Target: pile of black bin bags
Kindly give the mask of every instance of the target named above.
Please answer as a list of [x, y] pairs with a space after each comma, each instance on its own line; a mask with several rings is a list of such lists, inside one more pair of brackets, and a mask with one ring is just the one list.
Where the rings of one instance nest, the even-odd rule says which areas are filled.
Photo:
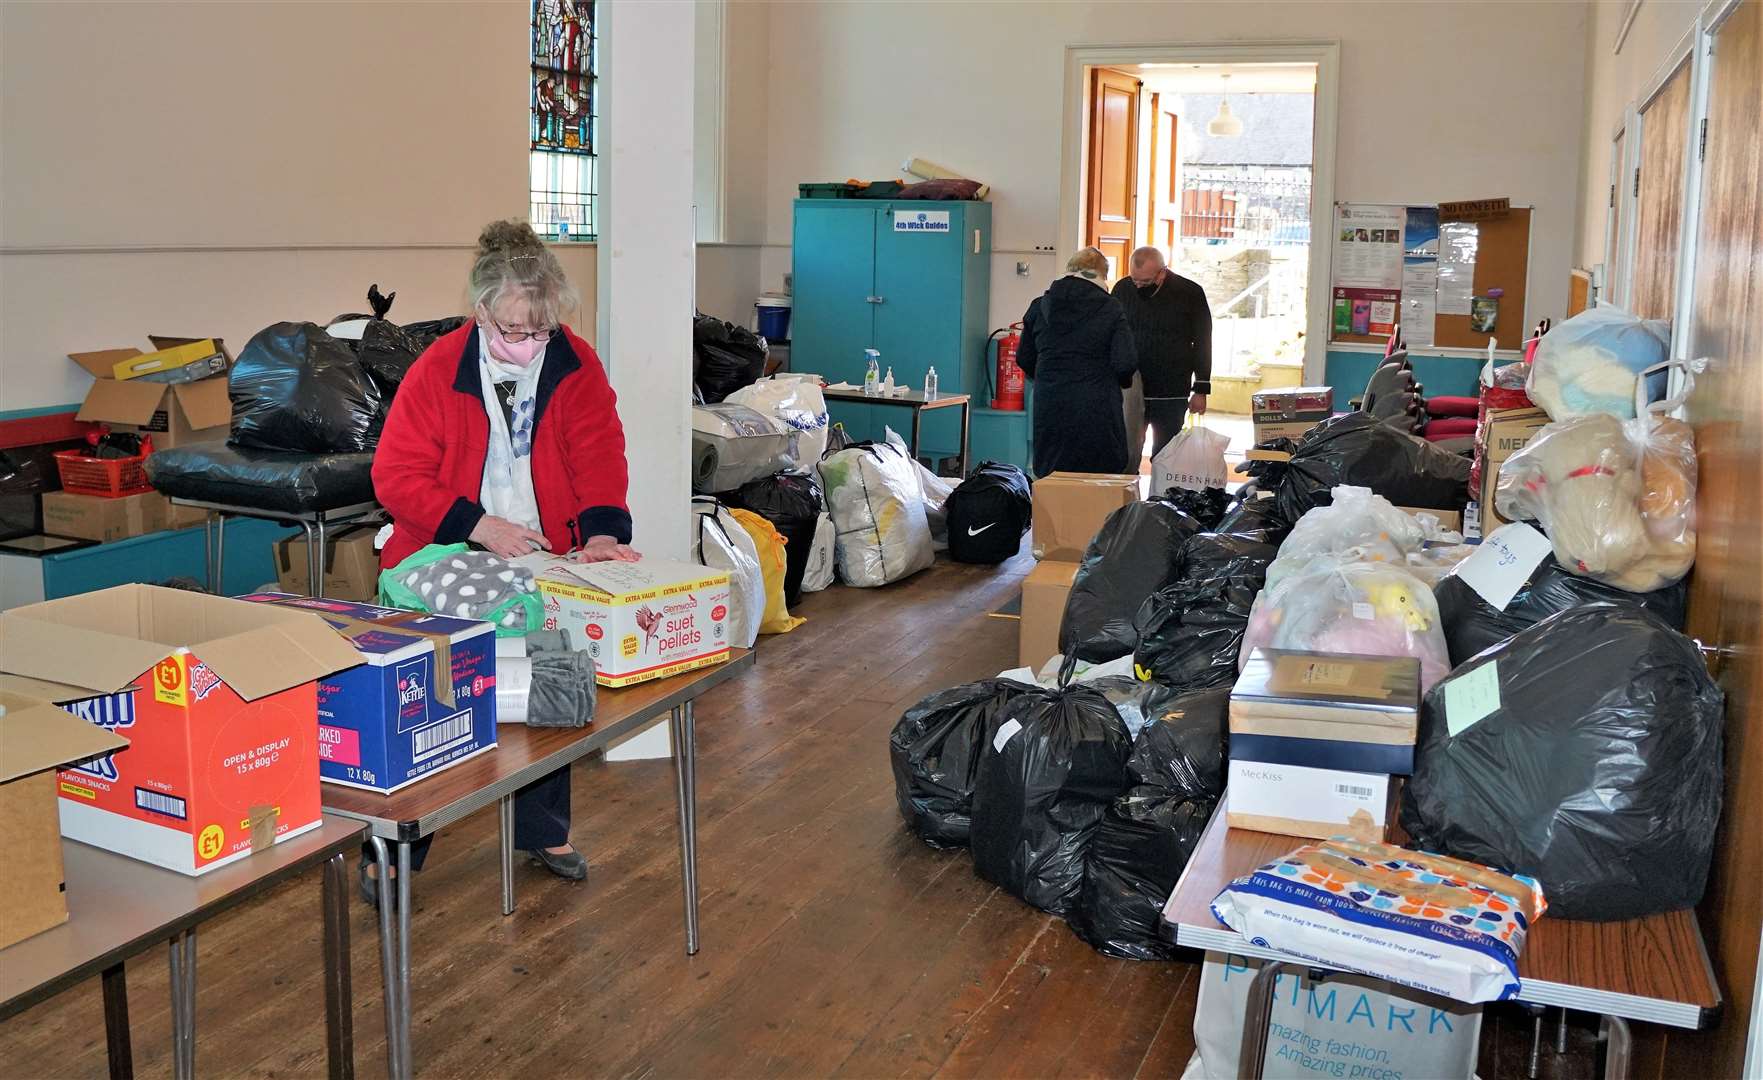
[[769, 521], [784, 538], [786, 563], [784, 583], [786, 606], [794, 607], [800, 601], [803, 579], [820, 515], [826, 507], [821, 487], [815, 476], [785, 472], [751, 481], [735, 490], [715, 496], [726, 506], [750, 511]]
[[[906, 712], [891, 733], [890, 754], [901, 813], [914, 833], [935, 847], [970, 846], [975, 872], [1035, 907], [1065, 917], [1080, 936], [1106, 954], [1141, 959], [1167, 959], [1174, 949], [1160, 935], [1160, 911], [1221, 794], [1228, 690], [1188, 694], [1118, 678], [1052, 689], [1006, 680], [986, 680], [933, 694]], [[1122, 714], [1144, 717], [1135, 741]]]

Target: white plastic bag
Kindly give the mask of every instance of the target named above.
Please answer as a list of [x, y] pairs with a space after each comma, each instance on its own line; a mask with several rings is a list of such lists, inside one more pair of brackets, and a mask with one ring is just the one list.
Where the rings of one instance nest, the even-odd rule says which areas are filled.
[[739, 648], [752, 648], [758, 636], [765, 612], [766, 598], [765, 583], [756, 545], [750, 535], [724, 506], [714, 499], [694, 498], [692, 555], [694, 561], [709, 568], [727, 570], [730, 575], [730, 612], [727, 624], [730, 644]]
[[1210, 430], [1197, 423], [1179, 432], [1155, 457], [1152, 464], [1152, 492], [1160, 493], [1174, 487], [1196, 490], [1225, 487], [1228, 479], [1225, 457], [1230, 438], [1223, 433]]
[[[922, 497], [935, 551], [942, 552], [948, 550], [947, 518], [945, 507], [949, 496], [956, 486], [946, 479], [938, 476], [914, 458], [913, 463], [920, 480]], [[907, 452], [903, 440], [891, 429], [887, 429], [888, 442]]]
[[1365, 487], [1339, 485], [1331, 489], [1332, 504], [1311, 509], [1304, 513], [1280, 547], [1278, 556], [1268, 569], [1265, 587], [1271, 591], [1289, 577], [1317, 568], [1355, 562], [1429, 568], [1442, 561], [1428, 556], [1433, 549], [1460, 545], [1462, 535], [1443, 528], [1435, 514], [1410, 515]]
[[[1666, 363], [1670, 339], [1670, 323], [1641, 319], [1617, 307], [1601, 305], [1569, 318], [1539, 339], [1526, 387], [1527, 395], [1555, 421], [1593, 414], [1606, 414], [1625, 419], [1635, 417], [1636, 382], [1642, 371]], [[1664, 379], [1655, 375], [1642, 401], [1664, 397]]]
[[[1434, 1080], [1469, 1080], [1475, 1073], [1483, 1007], [1461, 1005], [1430, 997], [1423, 1002], [1399, 996], [1388, 983], [1358, 975], [1331, 975], [1319, 984], [1306, 976], [1281, 972], [1275, 979], [1264, 1076], [1273, 1080], [1316, 1076], [1413, 1077]], [[1236, 1080], [1250, 985], [1264, 962], [1208, 951], [1201, 972], [1194, 1027], [1199, 1067], [1183, 1074], [1205, 1080]]]
[[903, 579], [934, 564], [934, 552], [923, 500], [922, 483], [909, 456], [893, 444], [871, 444], [833, 453], [818, 465], [828, 505], [836, 530], [837, 571], [846, 584], [858, 587], [876, 587]]
[[730, 491], [751, 481], [772, 475], [789, 467], [790, 437], [774, 418], [757, 410], [736, 404], [723, 403], [693, 407], [693, 487], [695, 491], [710, 493]]
[[805, 470], [813, 467], [826, 450], [830, 418], [817, 376], [780, 375], [764, 379], [731, 393], [725, 401], [750, 407], [773, 418], [790, 435], [790, 469]]
[[811, 549], [803, 573], [801, 588], [804, 593], [821, 591], [831, 586], [836, 578], [836, 532], [830, 515], [823, 513], [818, 518], [813, 536]]

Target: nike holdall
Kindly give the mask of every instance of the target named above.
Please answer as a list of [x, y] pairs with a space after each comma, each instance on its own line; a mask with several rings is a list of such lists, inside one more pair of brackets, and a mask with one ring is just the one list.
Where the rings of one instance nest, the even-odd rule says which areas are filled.
[[1017, 554], [1021, 547], [1021, 537], [1031, 524], [1032, 505], [1029, 480], [1023, 470], [1011, 464], [988, 461], [983, 463], [949, 495], [945, 505], [948, 525], [950, 558], [963, 563], [995, 565]]

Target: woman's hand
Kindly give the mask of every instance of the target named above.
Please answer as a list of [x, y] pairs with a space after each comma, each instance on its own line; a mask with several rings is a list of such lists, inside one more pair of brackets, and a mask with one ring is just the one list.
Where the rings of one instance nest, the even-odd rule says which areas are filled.
[[530, 554], [537, 550], [550, 551], [549, 542], [543, 534], [527, 528], [501, 517], [484, 515], [469, 535], [470, 541], [505, 559], [510, 559]]
[[571, 556], [578, 562], [604, 562], [609, 561], [632, 562], [640, 561], [641, 555], [628, 545], [618, 542], [613, 536], [599, 535], [588, 539], [587, 543]]

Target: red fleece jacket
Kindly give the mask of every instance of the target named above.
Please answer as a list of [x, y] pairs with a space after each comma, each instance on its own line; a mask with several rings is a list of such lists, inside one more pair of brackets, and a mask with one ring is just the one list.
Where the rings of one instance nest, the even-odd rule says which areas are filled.
[[[464, 543], [485, 513], [480, 499], [489, 428], [479, 369], [479, 336], [474, 322], [438, 339], [415, 361], [395, 396], [376, 451], [372, 472], [376, 495], [396, 526], [381, 554], [381, 565], [389, 569], [428, 543]], [[543, 531], [558, 554], [579, 547], [590, 537], [604, 534], [629, 543], [632, 525], [627, 503], [628, 474], [623, 430], [616, 409], [616, 398], [593, 348], [566, 327], [548, 343], [536, 393], [531, 470]]]

